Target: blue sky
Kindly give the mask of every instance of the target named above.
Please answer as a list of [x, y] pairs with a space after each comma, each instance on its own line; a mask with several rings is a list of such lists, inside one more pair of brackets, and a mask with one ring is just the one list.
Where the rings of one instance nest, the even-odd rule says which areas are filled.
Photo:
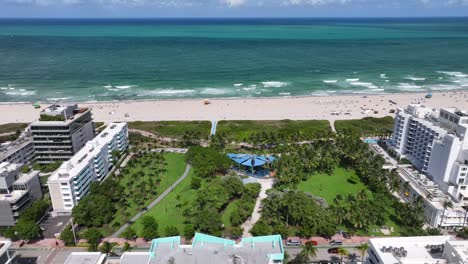
[[280, 17], [416, 17], [439, 16], [468, 16], [468, 0], [0, 0], [0, 17], [50, 17], [79, 18], [83, 17], [102, 18], [107, 17], [111, 18], [128, 17], [140, 18], [147, 17]]

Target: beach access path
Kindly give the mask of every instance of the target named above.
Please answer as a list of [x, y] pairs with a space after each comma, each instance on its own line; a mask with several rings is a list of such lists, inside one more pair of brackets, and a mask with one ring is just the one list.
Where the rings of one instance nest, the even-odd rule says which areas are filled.
[[[88, 107], [92, 109], [93, 117], [96, 122], [160, 121], [219, 120], [279, 120], [283, 119], [300, 120], [328, 120], [357, 119], [365, 117], [380, 117], [391, 115], [390, 110], [406, 106], [411, 103], [420, 104], [433, 108], [450, 107], [456, 107], [462, 109], [468, 109], [468, 91], [456, 91], [434, 92], [431, 99], [425, 98], [426, 93], [413, 93], [366, 95], [348, 95], [297, 97], [248, 98], [211, 99], [211, 104], [205, 106], [202, 99], [172, 100], [123, 101], [109, 102], [88, 102], [78, 103], [83, 107]], [[29, 103], [0, 103], [0, 113], [16, 113], [12, 115], [0, 115], [0, 124], [8, 123], [31, 122], [39, 119], [41, 108], [48, 107], [49, 103], [42, 103], [40, 109], [36, 109]]]
[[160, 195], [147, 206], [145, 210], [142, 210], [137, 213], [130, 221], [125, 224], [114, 233], [109, 237], [111, 238], [118, 238], [123, 231], [130, 226], [129, 222], [134, 223], [149, 210], [155, 206], [167, 196], [175, 187], [187, 177], [191, 169], [191, 165], [187, 164], [187, 165], [183, 174], [178, 180], [169, 187]]

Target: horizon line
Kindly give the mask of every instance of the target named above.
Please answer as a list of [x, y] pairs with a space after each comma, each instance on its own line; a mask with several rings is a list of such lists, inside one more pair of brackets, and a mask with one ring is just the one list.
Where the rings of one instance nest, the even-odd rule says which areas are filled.
[[0, 20], [27, 19], [43, 19], [70, 20], [86, 20], [84, 19], [103, 20], [130, 19], [135, 20], [161, 20], [184, 19], [188, 20], [193, 19], [193, 20], [206, 19], [230, 19], [235, 20], [262, 19], [430, 19], [451, 18], [449, 19], [458, 18], [468, 18], [468, 16], [449, 16], [445, 15], [443, 16], [390, 16], [386, 17], [370, 16], [348, 16], [350, 17], [342, 16], [306, 17], [302, 16], [279, 17], [263, 16], [256, 16], [258, 17], [250, 16], [243, 17], [235, 16], [229, 16], [225, 17], [217, 16], [183, 17], [176, 16], [172, 17], [1, 17], [0, 15]]

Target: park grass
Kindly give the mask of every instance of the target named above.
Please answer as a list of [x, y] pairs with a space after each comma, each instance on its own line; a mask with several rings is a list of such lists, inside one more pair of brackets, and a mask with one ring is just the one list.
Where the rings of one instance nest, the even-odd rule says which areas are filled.
[[225, 228], [229, 228], [228, 229], [232, 227], [230, 219], [232, 212], [238, 210], [239, 203], [242, 201], [240, 199], [236, 199], [228, 204], [228, 205], [225, 209], [222, 214], [222, 222]]
[[336, 168], [332, 175], [324, 174], [314, 174], [309, 177], [306, 181], [302, 181], [298, 186], [298, 189], [312, 194], [323, 198], [330, 204], [332, 203], [335, 197], [339, 194], [344, 197], [350, 194], [356, 194], [361, 190], [368, 189], [363, 183], [359, 181], [353, 184], [347, 180], [352, 177], [355, 179], [359, 179], [356, 174], [354, 170], [349, 170], [342, 168]]
[[16, 132], [18, 129], [21, 130], [22, 130], [27, 127], [28, 124], [26, 123], [8, 123], [6, 124], [1, 124], [0, 127], [0, 134]]
[[250, 137], [254, 133], [264, 132], [268, 133], [273, 132], [289, 135], [299, 133], [305, 138], [312, 138], [317, 133], [330, 131], [331, 129], [328, 121], [324, 120], [287, 120], [265, 121], [246, 121], [234, 120], [232, 121], [220, 121], [217, 125], [217, 133], [225, 133], [227, 137], [239, 141], [243, 141]]
[[[186, 166], [184, 154], [176, 153], [166, 153], [164, 156], [167, 163], [166, 172], [162, 175], [160, 184], [156, 188], [156, 196], [150, 195], [151, 198], [145, 201], [145, 206], [148, 205], [175, 182], [178, 178], [182, 176]], [[142, 173], [138, 175], [139, 178], [136, 184], [147, 180], [150, 172], [150, 168], [145, 167], [144, 164], [136, 164], [139, 166], [129, 167], [130, 171], [119, 181], [119, 185], [127, 189], [129, 188], [130, 178], [133, 172], [142, 170]], [[118, 209], [115, 215], [114, 220], [110, 223], [109, 227], [103, 230], [107, 234], [116, 230], [122, 225], [123, 225], [125, 221], [122, 214], [122, 209]], [[130, 218], [137, 214], [139, 210], [138, 205], [132, 200], [128, 200], [130, 205], [127, 210], [129, 217]]]
[[[178, 229], [180, 234], [183, 234], [184, 226], [184, 219], [186, 218], [183, 214], [184, 210], [190, 207], [192, 202], [195, 198], [197, 190], [191, 188], [190, 184], [194, 174], [193, 170], [191, 170], [186, 178], [170, 193], [159, 203], [143, 215], [145, 216], [153, 216], [159, 225], [159, 232], [160, 236], [164, 236], [165, 229], [169, 226], [174, 226]], [[141, 218], [132, 225], [132, 227], [138, 235], [140, 234], [142, 229]], [[182, 205], [180, 208], [177, 208], [178, 203]], [[179, 201], [177, 201], [177, 197], [181, 197]]]
[[180, 138], [188, 131], [198, 134], [200, 134], [203, 138], [207, 138], [209, 136], [211, 128], [211, 122], [207, 121], [147, 121], [135, 121], [133, 122], [129, 122], [128, 125], [130, 129], [136, 129], [141, 130], [155, 134], [164, 137], [176, 138]]
[[391, 134], [393, 130], [394, 124], [394, 119], [389, 116], [380, 118], [368, 117], [362, 119], [348, 120], [335, 120], [335, 128], [338, 133], [342, 133], [348, 131], [352, 131], [361, 135], [382, 135]]

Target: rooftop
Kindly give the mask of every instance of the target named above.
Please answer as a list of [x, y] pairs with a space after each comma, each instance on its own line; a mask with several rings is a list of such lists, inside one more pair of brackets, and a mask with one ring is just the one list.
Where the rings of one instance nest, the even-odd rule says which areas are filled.
[[0, 164], [0, 177], [7, 173], [18, 170], [21, 166], [21, 164], [12, 163], [8, 162], [3, 162], [1, 163]]
[[37, 176], [38, 176], [40, 171], [36, 170], [32, 170], [27, 173], [20, 173], [18, 180], [17, 180], [12, 184], [15, 185], [24, 184], [28, 183], [31, 179]]
[[40, 116], [39, 121], [34, 122], [30, 125], [37, 126], [60, 125], [67, 123], [72, 122], [72, 120], [79, 117], [85, 113], [91, 110], [88, 108], [79, 108], [77, 104], [54, 104], [44, 109], [40, 112]]
[[24, 136], [23, 136], [14, 141], [10, 142], [7, 142], [0, 144], [0, 160], [4, 159], [8, 156], [22, 148], [26, 145], [32, 143], [32, 137]]
[[450, 236], [422, 236], [420, 237], [400, 237], [378, 238], [372, 238], [369, 242], [373, 247], [384, 263], [397, 263], [408, 264], [413, 263], [442, 264], [447, 262], [442, 255], [443, 249], [443, 245], [448, 241], [454, 240], [454, 238]]
[[257, 237], [245, 238], [237, 245], [235, 241], [217, 237], [197, 233], [195, 236], [191, 245], [181, 245], [179, 236], [155, 239], [152, 242], [150, 252], [144, 253], [125, 253], [122, 257], [121, 264], [139, 263], [162, 264], [172, 260], [176, 263], [181, 263], [188, 264], [195, 263], [214, 264], [233, 263], [236, 259], [245, 264], [253, 263], [258, 264], [265, 264], [270, 263], [270, 260], [283, 260], [284, 256], [281, 236], [277, 235]]
[[104, 263], [105, 258], [105, 254], [103, 254], [99, 252], [74, 252], [70, 254], [70, 255], [67, 259], [64, 264], [100, 264]]
[[28, 193], [28, 191], [26, 190], [14, 190], [7, 194], [0, 194], [0, 201], [7, 201], [13, 204], [15, 203]]
[[86, 145], [69, 160], [63, 163], [50, 177], [48, 181], [61, 180], [68, 180], [72, 177], [79, 173], [90, 161], [92, 159], [101, 151], [103, 146], [109, 142], [127, 123], [110, 123], [103, 131], [92, 140], [86, 143]]

